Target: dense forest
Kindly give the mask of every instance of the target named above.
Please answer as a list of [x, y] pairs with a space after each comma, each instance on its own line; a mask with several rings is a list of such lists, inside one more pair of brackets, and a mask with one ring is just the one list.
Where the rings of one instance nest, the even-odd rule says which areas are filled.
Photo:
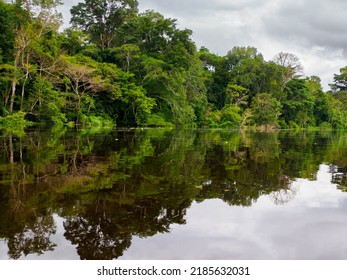
[[345, 129], [347, 125], [347, 67], [342, 68], [335, 76], [330, 91], [324, 93], [318, 76], [305, 77], [299, 58], [295, 54], [281, 52], [270, 61], [266, 61], [260, 52], [254, 47], [233, 47], [223, 56], [216, 55], [203, 46], [199, 50], [191, 38], [192, 30], [177, 28], [177, 20], [167, 18], [152, 10], [139, 13], [137, 0], [86, 0], [71, 8], [71, 27], [62, 31], [62, 16], [56, 10], [62, 4], [60, 0], [26, 0], [6, 1], [0, 0], [0, 126], [7, 128], [34, 123], [63, 126], [117, 126], [241, 128], [261, 127], [265, 129], [282, 128], [303, 128], [318, 127], [332, 129]]

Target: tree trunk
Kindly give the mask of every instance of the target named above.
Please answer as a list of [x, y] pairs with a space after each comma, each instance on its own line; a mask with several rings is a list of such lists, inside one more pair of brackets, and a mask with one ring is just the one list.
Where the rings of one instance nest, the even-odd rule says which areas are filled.
[[16, 78], [13, 78], [12, 83], [11, 97], [10, 100], [10, 113], [13, 113], [13, 108], [15, 96], [16, 88], [16, 82], [17, 84]]
[[29, 53], [27, 53], [26, 60], [26, 62], [22, 61], [22, 68], [26, 70], [24, 80], [22, 84], [21, 103], [20, 106], [20, 110], [23, 110], [24, 99], [25, 91], [25, 85], [29, 77]]

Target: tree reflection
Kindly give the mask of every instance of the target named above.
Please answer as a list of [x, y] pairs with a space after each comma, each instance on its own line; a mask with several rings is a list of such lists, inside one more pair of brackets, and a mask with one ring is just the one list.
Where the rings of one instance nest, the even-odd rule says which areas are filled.
[[48, 251], [53, 251], [56, 246], [50, 239], [52, 234], [55, 234], [56, 228], [54, 220], [52, 216], [48, 216], [44, 217], [40, 216], [42, 217], [38, 217], [34, 223], [26, 225], [20, 232], [14, 234], [14, 235], [7, 239], [9, 251], [8, 253], [10, 258], [17, 259], [21, 257], [22, 255], [26, 256], [34, 253], [40, 255]]
[[153, 199], [145, 199], [147, 200], [139, 201], [137, 205], [121, 205], [105, 201], [100, 201], [83, 206], [83, 210], [80, 211], [78, 216], [73, 216], [67, 217], [64, 223], [65, 233], [64, 235], [72, 244], [77, 246], [77, 251], [81, 259], [94, 259], [92, 260], [103, 259], [108, 260], [115, 259], [123, 255], [124, 251], [130, 247], [132, 238], [135, 235], [141, 237], [148, 237], [160, 232], [163, 233], [170, 231], [170, 225], [174, 223], [184, 223], [185, 209], [181, 209], [179, 205], [174, 209], [165, 209]]
[[132, 234], [128, 232], [122, 232], [120, 228], [114, 224], [109, 219], [101, 217], [97, 220], [94, 215], [93, 220], [88, 220], [84, 217], [76, 217], [68, 219], [64, 224], [65, 232], [64, 236], [75, 245], [77, 245], [77, 252], [81, 259], [89, 259], [93, 260], [98, 259], [110, 259], [117, 258], [122, 255], [125, 250], [131, 245]]
[[3, 137], [3, 149], [5, 158], [8, 160], [8, 164], [2, 166], [1, 181], [3, 186], [1, 189], [2, 192], [8, 190], [4, 197], [4, 205], [1, 220], [4, 219], [2, 224], [0, 232], [5, 232], [5, 238], [9, 249], [8, 254], [10, 258], [17, 259], [23, 255], [26, 256], [33, 253], [40, 254], [53, 249], [56, 245], [50, 241], [50, 236], [55, 233], [55, 225], [53, 216], [39, 213], [36, 210], [36, 206], [30, 203], [33, 193], [33, 189], [25, 187], [32, 179], [28, 167], [23, 158], [24, 152], [24, 147], [22, 139], [13, 137], [11, 132], [7, 136]]
[[270, 196], [273, 202], [277, 205], [283, 205], [294, 199], [296, 195], [297, 191], [295, 188], [294, 188], [289, 184], [286, 188], [275, 191], [270, 194]]
[[295, 178], [315, 179], [321, 162], [331, 162], [332, 181], [345, 192], [347, 183], [346, 160], [343, 155], [347, 154], [347, 141], [343, 135], [312, 133], [243, 133], [228, 131], [158, 130], [120, 130], [93, 134], [83, 131], [71, 131], [61, 128], [49, 132], [29, 131], [23, 138], [8, 133], [3, 135], [0, 144], [0, 237], [7, 241], [9, 257], [15, 259], [32, 254], [43, 254], [56, 248], [52, 238], [56, 231], [54, 214], [64, 218], [64, 237], [74, 245], [81, 259], [117, 259], [131, 246], [133, 236], [144, 238], [169, 231], [173, 224], [184, 224], [187, 210], [194, 201], [202, 201], [212, 198], [218, 198], [233, 206], [250, 206], [265, 194], [276, 204], [283, 204], [295, 198], [296, 191], [292, 183]]
[[332, 175], [332, 179], [331, 182], [338, 185], [338, 189], [339, 189], [344, 192], [347, 192], [347, 167], [340, 167], [333, 165], [330, 166], [330, 171]]
[[[265, 133], [267, 134], [243, 134], [243, 144], [236, 145], [233, 149], [226, 149], [224, 143], [211, 146], [207, 153], [205, 165], [204, 169], [207, 173], [209, 180], [202, 184], [202, 188], [199, 197], [200, 199], [213, 198], [221, 198], [230, 205], [245, 206], [251, 206], [262, 195], [272, 194], [275, 203], [284, 203], [295, 196], [295, 192], [291, 191], [291, 185], [292, 179], [288, 176], [284, 175], [285, 163], [281, 161], [280, 154], [280, 143], [278, 134]], [[284, 199], [284, 189], [286, 193], [286, 199]]]

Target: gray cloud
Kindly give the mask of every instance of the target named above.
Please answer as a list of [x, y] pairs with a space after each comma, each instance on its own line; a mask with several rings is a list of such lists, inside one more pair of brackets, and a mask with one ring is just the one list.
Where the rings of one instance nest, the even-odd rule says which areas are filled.
[[[149, 9], [154, 9], [170, 17], [178, 18], [183, 26], [194, 30], [197, 37], [205, 39], [207, 45], [209, 36], [203, 36], [212, 32], [221, 35], [220, 45], [229, 48], [224, 39], [230, 38], [234, 39], [234, 44], [248, 43], [256, 43], [262, 39], [275, 40], [280, 43], [285, 44], [290, 41], [306, 48], [321, 46], [331, 49], [345, 49], [347, 45], [347, 36], [344, 36], [347, 23], [347, 2], [339, 0], [323, 0], [317, 1], [311, 0], [301, 1], [279, 0], [267, 0], [259, 1], [253, 0], [239, 1], [217, 0], [177, 0], [173, 1], [167, 0], [140, 0], [140, 6], [142, 10]], [[227, 51], [222, 47], [217, 47], [217, 51]], [[217, 44], [211, 40], [211, 45]]]
[[182, 16], [190, 16], [194, 15], [200, 18], [207, 16], [213, 15], [217, 15], [221, 12], [232, 12], [245, 10], [249, 7], [257, 7], [261, 5], [261, 2], [254, 0], [233, 1], [223, 0], [216, 0], [212, 1], [208, 0], [164, 0], [159, 1], [157, 0], [150, 0], [142, 1], [140, 0], [140, 5], [143, 10], [150, 9], [154, 9], [160, 11], [165, 11], [166, 13], [170, 13]]
[[293, 40], [298, 44], [302, 45], [307, 48], [318, 46], [326, 48], [330, 50], [339, 49], [346, 51], [347, 41], [347, 36], [345, 36], [345, 27], [347, 24], [347, 2], [336, 0], [332, 1], [328, 0], [315, 1], [311, 0], [303, 1], [299, 3], [282, 0], [280, 5], [272, 11], [272, 15], [264, 20], [264, 31], [278, 40], [285, 42], [289, 40]]

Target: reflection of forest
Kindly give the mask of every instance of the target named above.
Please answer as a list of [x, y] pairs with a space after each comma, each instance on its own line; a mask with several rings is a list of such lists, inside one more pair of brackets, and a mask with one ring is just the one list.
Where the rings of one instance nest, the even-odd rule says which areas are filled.
[[345, 166], [343, 155], [347, 148], [347, 144], [344, 135], [312, 133], [245, 133], [221, 131], [163, 130], [120, 130], [94, 134], [82, 131], [78, 132], [63, 129], [49, 132], [31, 131], [21, 138], [9, 133], [2, 136], [1, 142], [0, 165], [0, 237], [7, 241], [9, 257], [14, 259], [34, 253], [41, 254], [58, 246], [51, 241], [56, 229], [54, 213], [64, 218], [65, 238], [75, 245], [81, 259], [116, 259], [131, 245], [132, 236], [146, 237], [170, 231], [170, 224], [185, 224], [185, 212], [194, 200], [201, 201], [211, 198], [219, 198], [231, 205], [250, 206], [262, 195], [270, 195], [275, 204], [283, 204], [296, 197], [291, 182], [296, 178], [315, 179], [320, 163], [327, 162], [334, 164], [332, 179], [342, 190], [346, 189], [346, 170], [337, 166]]
[[347, 167], [339, 167], [335, 165], [331, 165], [330, 168], [330, 170], [332, 174], [332, 183], [333, 183], [337, 184], [339, 189], [344, 192], [347, 192]]

